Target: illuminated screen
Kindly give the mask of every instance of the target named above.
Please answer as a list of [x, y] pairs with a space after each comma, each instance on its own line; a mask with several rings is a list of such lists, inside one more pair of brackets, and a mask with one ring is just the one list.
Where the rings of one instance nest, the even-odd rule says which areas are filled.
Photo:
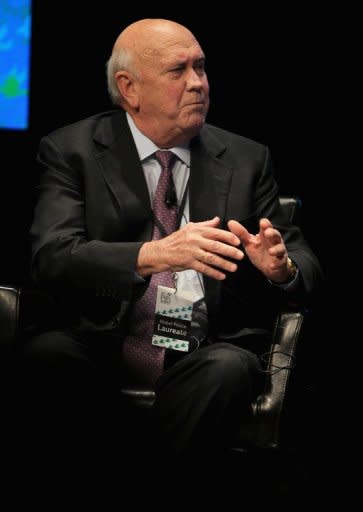
[[29, 103], [30, 61], [31, 27], [31, 0], [0, 0], [0, 129], [28, 129]]

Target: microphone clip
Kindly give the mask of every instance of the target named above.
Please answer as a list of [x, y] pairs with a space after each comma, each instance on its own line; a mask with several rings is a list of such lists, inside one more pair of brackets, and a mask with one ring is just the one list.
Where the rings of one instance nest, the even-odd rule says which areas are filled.
[[168, 209], [170, 209], [177, 205], [177, 198], [176, 193], [174, 187], [169, 187], [166, 192], [164, 200], [165, 204], [166, 205]]

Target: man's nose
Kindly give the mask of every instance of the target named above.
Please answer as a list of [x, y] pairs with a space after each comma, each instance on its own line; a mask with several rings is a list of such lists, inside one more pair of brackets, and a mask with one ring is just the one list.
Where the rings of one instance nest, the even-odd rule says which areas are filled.
[[189, 88], [200, 88], [203, 86], [203, 82], [202, 78], [198, 72], [194, 69], [193, 68], [189, 71], [187, 79], [187, 84]]

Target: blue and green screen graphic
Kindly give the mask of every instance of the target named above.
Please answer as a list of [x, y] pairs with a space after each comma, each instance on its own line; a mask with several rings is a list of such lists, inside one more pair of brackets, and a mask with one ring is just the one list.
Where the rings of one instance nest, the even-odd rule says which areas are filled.
[[28, 128], [29, 108], [30, 61], [31, 27], [31, 0], [0, 0], [0, 128], [22, 130]]

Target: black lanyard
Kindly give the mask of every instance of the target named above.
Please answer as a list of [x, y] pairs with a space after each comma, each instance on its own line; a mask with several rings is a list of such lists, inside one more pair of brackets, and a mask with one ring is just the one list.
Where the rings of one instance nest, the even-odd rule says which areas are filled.
[[[188, 179], [184, 192], [180, 205], [181, 206], [177, 205], [177, 223], [176, 221], [177, 230], [180, 226], [180, 223], [182, 218], [186, 202], [189, 184], [189, 179]], [[169, 236], [159, 219], [155, 216], [154, 211], [153, 213], [153, 219], [162, 236], [163, 237]]]

